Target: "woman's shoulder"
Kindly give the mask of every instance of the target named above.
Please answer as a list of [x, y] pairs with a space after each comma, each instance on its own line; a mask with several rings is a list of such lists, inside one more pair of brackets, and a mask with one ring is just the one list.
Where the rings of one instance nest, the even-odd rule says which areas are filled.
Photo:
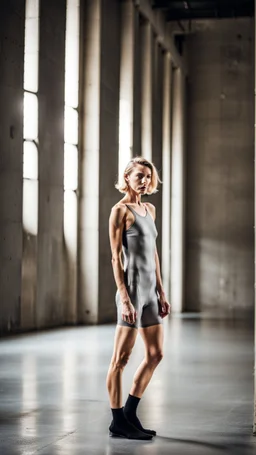
[[156, 214], [156, 210], [155, 206], [151, 203], [147, 202], [145, 202], [145, 204], [147, 208], [151, 214], [154, 219], [155, 219]]
[[111, 215], [117, 216], [119, 218], [123, 218], [126, 212], [127, 207], [126, 207], [125, 203], [122, 200], [118, 202], [111, 208]]
[[111, 209], [113, 211], [118, 211], [125, 212], [127, 207], [125, 203], [121, 200], [122, 201], [118, 201]]
[[145, 202], [145, 205], [152, 210], [155, 210], [155, 206], [151, 203], [147, 202]]

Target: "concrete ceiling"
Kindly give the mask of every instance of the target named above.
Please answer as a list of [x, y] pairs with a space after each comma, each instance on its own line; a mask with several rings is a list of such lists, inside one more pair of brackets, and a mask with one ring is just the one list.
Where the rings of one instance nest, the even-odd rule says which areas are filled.
[[196, 19], [219, 18], [226, 18], [252, 16], [254, 15], [254, 0], [219, 0], [213, 1], [205, 0], [207, 1], [181, 0], [151, 0], [153, 9], [161, 9], [165, 14], [167, 21], [177, 21], [187, 19]]

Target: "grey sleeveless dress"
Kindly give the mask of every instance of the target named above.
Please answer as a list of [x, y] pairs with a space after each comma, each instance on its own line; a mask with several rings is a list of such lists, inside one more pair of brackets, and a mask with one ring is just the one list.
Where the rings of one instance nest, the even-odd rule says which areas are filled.
[[124, 264], [124, 278], [126, 287], [131, 301], [137, 312], [137, 316], [135, 324], [130, 324], [122, 320], [122, 306], [118, 289], [116, 294], [117, 316], [117, 323], [120, 325], [134, 328], [151, 326], [162, 323], [162, 319], [159, 314], [158, 297], [156, 286], [156, 272], [155, 253], [157, 230], [153, 219], [146, 208], [146, 216], [139, 215], [132, 207], [126, 205], [133, 214], [135, 218], [134, 222], [128, 229], [123, 231], [122, 245]]

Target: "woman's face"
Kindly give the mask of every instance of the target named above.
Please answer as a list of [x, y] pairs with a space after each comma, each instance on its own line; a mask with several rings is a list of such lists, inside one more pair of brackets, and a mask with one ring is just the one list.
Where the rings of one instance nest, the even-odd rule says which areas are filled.
[[146, 194], [149, 186], [151, 182], [151, 178], [152, 176], [150, 168], [147, 166], [139, 164], [136, 164], [132, 170], [129, 175], [126, 176], [126, 181], [127, 181], [130, 188], [137, 193], [142, 195]]

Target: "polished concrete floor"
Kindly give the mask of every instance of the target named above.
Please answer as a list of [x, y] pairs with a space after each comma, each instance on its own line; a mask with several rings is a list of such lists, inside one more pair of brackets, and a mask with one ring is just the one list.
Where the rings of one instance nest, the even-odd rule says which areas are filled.
[[[231, 454], [256, 454], [256, 439], [252, 435], [253, 411], [253, 329], [244, 322], [238, 323], [199, 317], [193, 314], [180, 317], [173, 317], [165, 323], [165, 356], [158, 368], [140, 404], [139, 415], [144, 425], [156, 429], [158, 436], [151, 442], [131, 441], [123, 439], [113, 439], [108, 436], [108, 427], [111, 417], [105, 385], [105, 380], [113, 344], [114, 326], [83, 327], [62, 329], [0, 339], [0, 455], [58, 455], [110, 455], [127, 454], [146, 455], [193, 454], [198, 455]], [[143, 355], [143, 346], [139, 337], [134, 351], [124, 374], [124, 395], [128, 394], [132, 376]]]

